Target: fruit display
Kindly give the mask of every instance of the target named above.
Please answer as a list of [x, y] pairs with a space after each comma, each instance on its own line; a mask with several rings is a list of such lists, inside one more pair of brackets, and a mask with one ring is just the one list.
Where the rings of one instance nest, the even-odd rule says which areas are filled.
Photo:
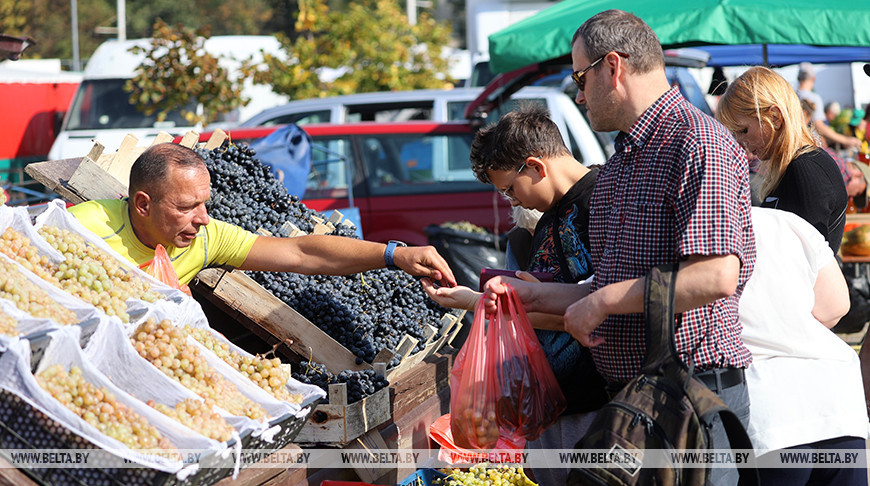
[[21, 273], [16, 265], [4, 259], [0, 259], [0, 297], [13, 303], [21, 310], [35, 317], [51, 319], [62, 325], [69, 325], [78, 322], [75, 313], [59, 304], [46, 292], [35, 284], [29, 281], [25, 275]]
[[231, 349], [229, 345], [215, 338], [207, 329], [185, 326], [184, 330], [200, 343], [234, 368], [242, 373], [259, 386], [280, 400], [298, 404], [302, 402], [302, 395], [290, 393], [286, 387], [291, 374], [281, 363], [279, 358], [268, 359], [257, 356], [243, 356]]
[[[288, 236], [288, 230], [283, 227], [283, 222], [288, 221], [304, 232], [311, 233], [314, 227], [313, 216], [326, 220], [321, 213], [310, 209], [299, 201], [298, 197], [287, 194], [286, 187], [275, 178], [268, 166], [262, 164], [255, 156], [255, 152], [245, 144], [235, 145], [225, 142], [222, 146], [212, 150], [198, 149], [198, 153], [203, 157], [211, 177], [211, 197], [206, 206], [210, 216], [219, 220], [234, 224], [252, 232], [263, 229], [276, 236]], [[354, 231], [340, 224], [332, 234], [350, 237], [355, 237]]]
[[459, 222], [446, 222], [439, 225], [440, 227], [468, 233], [488, 235], [493, 233], [487, 229], [469, 222], [467, 221], [461, 221]]
[[[348, 403], [353, 403], [373, 394], [379, 390], [388, 386], [389, 382], [383, 377], [376, 374], [374, 370], [351, 371], [345, 370], [336, 375], [328, 371], [324, 365], [314, 362], [302, 361], [299, 366], [299, 371], [292, 374], [293, 378], [301, 382], [317, 386], [328, 392], [329, 384], [345, 383], [347, 388], [347, 397]], [[328, 396], [323, 402], [328, 404]]]
[[18, 336], [17, 321], [13, 317], [7, 314], [0, 310], [0, 334], [8, 336]]
[[232, 438], [233, 429], [220, 414], [213, 410], [213, 402], [209, 400], [199, 400], [192, 398], [188, 398], [176, 404], [174, 408], [149, 400], [148, 405], [193, 430], [205, 436], [218, 441], [225, 442]]
[[858, 224], [849, 228], [848, 224], [844, 233], [841, 245], [841, 251], [844, 255], [863, 256], [870, 256], [870, 224]]
[[[381, 269], [345, 276], [302, 275], [291, 273], [247, 272], [257, 283], [290, 306], [357, 356], [357, 363], [371, 362], [381, 349], [395, 349], [405, 333], [419, 340], [414, 353], [423, 349], [425, 324], [438, 327], [441, 316], [448, 310], [429, 299], [418, 282], [409, 274]], [[250, 231], [265, 229], [277, 236], [286, 236], [285, 221], [290, 223], [308, 233], [313, 229], [312, 216], [325, 217], [302, 204], [297, 197], [288, 195], [285, 188], [255, 156], [255, 152], [245, 145], [236, 146], [226, 143], [212, 151], [200, 150], [210, 173], [212, 193], [207, 208], [211, 217], [239, 225]], [[339, 224], [332, 234], [348, 237], [357, 237], [350, 228]], [[397, 358], [390, 366], [398, 364]]]
[[267, 418], [267, 412], [263, 407], [242, 394], [235, 385], [210, 366], [197, 347], [186, 342], [186, 335], [183, 329], [175, 326], [168, 319], [158, 323], [153, 319], [149, 319], [137, 328], [131, 338], [134, 347], [139, 354], [164, 373], [206, 400], [210, 400], [233, 415], [244, 416], [256, 420]]
[[132, 409], [116, 399], [114, 395], [104, 388], [99, 388], [84, 379], [80, 368], [73, 366], [68, 373], [61, 364], [54, 364], [35, 376], [39, 385], [61, 403], [80, 417], [103, 433], [119, 441], [131, 449], [165, 449], [174, 450], [175, 446], [167, 439], [143, 417]]
[[433, 484], [441, 486], [536, 486], [536, 484], [527, 477], [522, 466], [498, 465], [479, 464], [471, 467], [466, 471], [457, 468], [441, 470], [448, 477], [434, 479]]
[[132, 298], [139, 299], [149, 302], [155, 302], [161, 298], [160, 294], [152, 290], [150, 284], [133, 273], [125, 270], [115, 258], [102, 250], [87, 243], [82, 236], [67, 230], [51, 226], [45, 226], [39, 229], [40, 237], [65, 256], [65, 261], [59, 264], [53, 275], [62, 289], [104, 311], [107, 315], [117, 316], [124, 322], [129, 322], [129, 316], [126, 311], [126, 300]]

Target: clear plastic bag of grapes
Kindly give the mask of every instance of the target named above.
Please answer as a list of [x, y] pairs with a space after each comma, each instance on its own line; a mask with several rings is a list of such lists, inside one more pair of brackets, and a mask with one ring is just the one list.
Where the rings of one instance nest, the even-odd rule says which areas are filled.
[[493, 367], [487, 365], [488, 358], [486, 323], [486, 314], [482, 298], [478, 303], [469, 335], [456, 358], [451, 373], [451, 414], [450, 427], [454, 443], [464, 449], [491, 449], [496, 445], [500, 434], [496, 418], [496, 384], [495, 377], [491, 375]]
[[491, 321], [487, 342], [492, 346], [491, 359], [486, 363], [492, 368], [491, 375], [495, 377], [497, 385], [496, 419], [503, 433], [514, 439], [522, 438], [531, 441], [539, 438], [546, 428], [553, 424], [566, 408], [567, 402], [535, 334], [525, 311], [511, 286], [506, 284], [507, 292], [499, 297], [496, 314]]

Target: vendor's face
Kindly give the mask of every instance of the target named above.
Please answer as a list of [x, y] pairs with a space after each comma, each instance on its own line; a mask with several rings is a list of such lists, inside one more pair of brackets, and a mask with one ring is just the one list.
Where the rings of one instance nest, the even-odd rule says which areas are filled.
[[737, 142], [748, 152], [763, 160], [767, 160], [768, 154], [764, 152], [770, 138], [770, 133], [762, 127], [757, 118], [739, 115], [735, 117], [736, 127], [732, 129], [732, 133]]
[[210, 198], [210, 178], [206, 167], [180, 168], [172, 166], [169, 170], [167, 184], [159, 197], [152, 200], [150, 213], [147, 219], [151, 239], [168, 247], [169, 245], [181, 248], [189, 246], [199, 232], [201, 227], [209, 223], [209, 218], [204, 204]]

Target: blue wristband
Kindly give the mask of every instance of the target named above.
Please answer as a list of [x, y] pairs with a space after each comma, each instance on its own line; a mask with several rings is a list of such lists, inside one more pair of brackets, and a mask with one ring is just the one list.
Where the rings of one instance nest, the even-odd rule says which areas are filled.
[[399, 246], [404, 247], [408, 245], [403, 242], [395, 240], [391, 240], [387, 243], [384, 255], [384, 259], [386, 268], [392, 270], [398, 270], [400, 267], [395, 266], [393, 257], [395, 249]]

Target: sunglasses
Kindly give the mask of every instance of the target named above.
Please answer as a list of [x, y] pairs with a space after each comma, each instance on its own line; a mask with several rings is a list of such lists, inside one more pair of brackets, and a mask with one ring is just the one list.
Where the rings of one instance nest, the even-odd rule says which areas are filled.
[[627, 59], [629, 58], [629, 55], [627, 54], [615, 51], [611, 51], [597, 59], [584, 69], [579, 71], [574, 71], [571, 75], [572, 79], [579, 91], [583, 92], [585, 87], [585, 80], [584, 75], [598, 64], [603, 60], [604, 60], [609, 53], [612, 52]]

